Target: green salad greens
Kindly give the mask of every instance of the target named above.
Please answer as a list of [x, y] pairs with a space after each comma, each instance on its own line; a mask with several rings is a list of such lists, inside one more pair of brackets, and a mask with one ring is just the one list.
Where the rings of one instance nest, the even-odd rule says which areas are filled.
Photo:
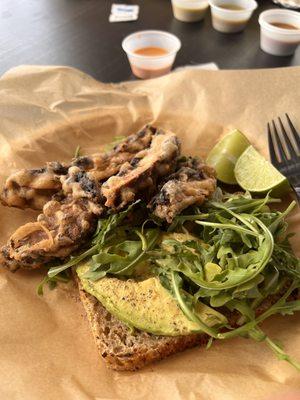
[[[239, 194], [224, 194], [218, 189], [212, 199], [200, 208], [192, 207], [179, 216], [169, 225], [153, 216], [142, 202], [136, 202], [123, 211], [99, 220], [97, 229], [89, 245], [81, 254], [71, 257], [66, 264], [50, 268], [47, 280], [57, 279], [65, 271], [86, 259], [90, 261], [85, 277], [93, 281], [100, 279], [107, 275], [124, 279], [150, 273], [160, 278], [161, 285], [173, 295], [186, 317], [198, 324], [199, 329], [210, 336], [209, 345], [216, 339], [225, 339], [237, 336], [246, 337], [265, 342], [280, 359], [284, 359], [300, 370], [300, 364], [290, 358], [279, 345], [268, 337], [261, 329], [260, 323], [273, 314], [289, 315], [300, 309], [300, 301], [297, 296], [300, 285], [300, 263], [293, 253], [289, 243], [285, 218], [295, 205], [293, 201], [285, 211], [275, 211], [271, 204], [281, 202], [268, 195], [264, 198], [252, 198], [249, 193]], [[195, 305], [200, 301], [225, 316], [224, 323], [213, 327], [207, 326], [195, 313]]]

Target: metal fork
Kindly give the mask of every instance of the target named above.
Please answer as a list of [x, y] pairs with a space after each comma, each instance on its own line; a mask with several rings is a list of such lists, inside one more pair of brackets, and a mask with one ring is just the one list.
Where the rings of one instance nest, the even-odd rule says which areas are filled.
[[272, 120], [272, 124], [268, 123], [268, 137], [269, 151], [272, 164], [286, 177], [294, 190], [299, 203], [300, 201], [300, 137], [292, 122], [288, 114], [285, 113], [290, 133], [289, 135], [280, 117], [278, 117], [278, 120], [281, 132], [280, 135], [274, 120]]

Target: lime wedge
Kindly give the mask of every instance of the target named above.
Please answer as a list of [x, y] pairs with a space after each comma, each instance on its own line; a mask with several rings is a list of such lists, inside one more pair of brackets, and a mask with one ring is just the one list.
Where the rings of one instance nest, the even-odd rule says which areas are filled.
[[250, 143], [246, 137], [238, 130], [234, 130], [223, 137], [213, 148], [209, 153], [207, 157], [207, 164], [215, 168], [217, 174], [217, 178], [221, 181], [228, 184], [236, 184], [237, 182], [234, 173], [234, 167], [239, 157], [248, 146], [250, 146]]
[[272, 194], [281, 195], [290, 190], [290, 188], [287, 180], [277, 169], [251, 146], [245, 150], [236, 163], [234, 171], [237, 182], [244, 190], [257, 193], [264, 193], [272, 190]]

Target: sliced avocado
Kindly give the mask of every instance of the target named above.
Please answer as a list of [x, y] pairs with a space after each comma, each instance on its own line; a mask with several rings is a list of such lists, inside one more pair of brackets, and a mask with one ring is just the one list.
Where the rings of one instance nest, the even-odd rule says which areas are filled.
[[[88, 269], [88, 264], [81, 264], [76, 270], [85, 291], [96, 297], [109, 312], [128, 325], [153, 334], [172, 336], [185, 335], [201, 331], [196, 323], [188, 319], [181, 310], [177, 302], [165, 288], [160, 283], [158, 277], [150, 277], [139, 281], [131, 279], [124, 280], [113, 277], [105, 277], [96, 281], [92, 281], [82, 277]], [[202, 303], [198, 302], [196, 309], [197, 314], [202, 321], [210, 327], [218, 324], [222, 324], [227, 322], [226, 318], [218, 312]]]

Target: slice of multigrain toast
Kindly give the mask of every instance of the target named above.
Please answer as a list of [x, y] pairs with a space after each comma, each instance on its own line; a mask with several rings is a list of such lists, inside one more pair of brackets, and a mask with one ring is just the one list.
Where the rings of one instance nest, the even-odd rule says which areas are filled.
[[[132, 331], [130, 328], [107, 311], [95, 297], [84, 291], [82, 285], [74, 271], [74, 277], [79, 289], [80, 299], [85, 309], [95, 341], [101, 355], [109, 368], [116, 370], [131, 371], [139, 369], [148, 364], [162, 359], [173, 354], [198, 345], [203, 346], [207, 344], [209, 337], [205, 334], [195, 334], [175, 337], [154, 335], [138, 330]], [[257, 316], [261, 314], [279, 299], [283, 295], [285, 290], [283, 292], [267, 297], [255, 312]], [[294, 291], [289, 298], [290, 301], [300, 299], [300, 291]], [[239, 314], [231, 313], [228, 317], [233, 326]]]
[[81, 302], [83, 303], [90, 326], [99, 351], [104, 360], [109, 368], [116, 370], [133, 371], [155, 361], [160, 360], [172, 354], [179, 352], [197, 345], [205, 345], [208, 339], [208, 335], [200, 334], [172, 337], [153, 335], [136, 329], [133, 333], [124, 323], [120, 321], [107, 311], [95, 297], [84, 291], [78, 278], [75, 277], [78, 285]]

